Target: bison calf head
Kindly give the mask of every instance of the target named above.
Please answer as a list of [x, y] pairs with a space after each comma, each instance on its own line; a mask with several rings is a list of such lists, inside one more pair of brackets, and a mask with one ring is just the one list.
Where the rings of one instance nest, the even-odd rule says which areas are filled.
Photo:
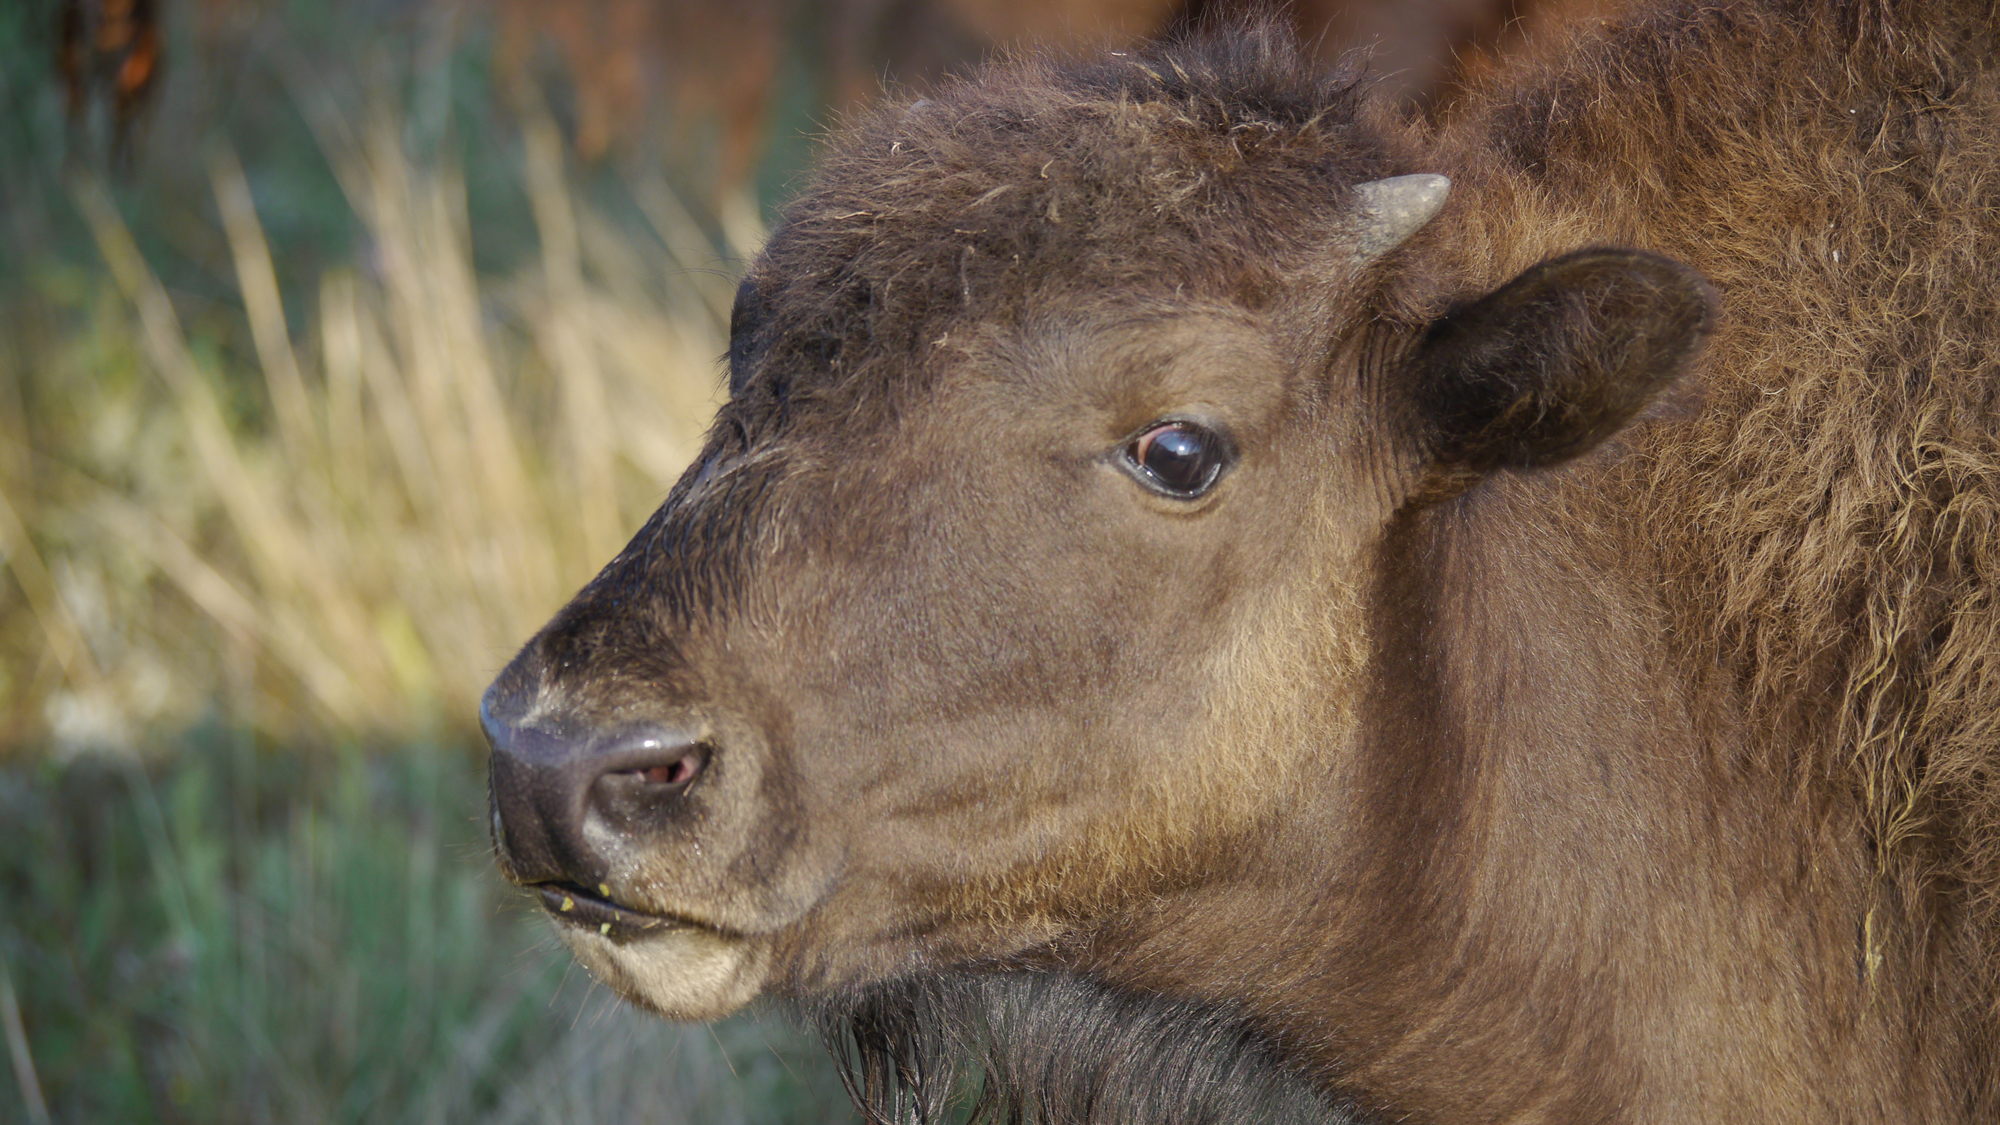
[[713, 1018], [764, 992], [803, 997], [942, 967], [1087, 961], [1114, 943], [1134, 951], [1133, 980], [1199, 993], [1216, 964], [1159, 954], [1162, 933], [1195, 934], [1279, 881], [1319, 909], [1337, 909], [1370, 849], [1349, 783], [1379, 666], [1381, 546], [1396, 521], [1505, 472], [1584, 454], [1635, 417], [1683, 370], [1710, 320], [1709, 290], [1689, 269], [1637, 251], [1598, 248], [1555, 258], [1506, 282], [1450, 245], [1449, 182], [1350, 80], [1311, 77], [1254, 35], [1227, 49], [1116, 58], [1080, 70], [1016, 69], [871, 119], [838, 144], [743, 282], [732, 324], [729, 395], [700, 458], [634, 540], [515, 659], [486, 695], [496, 845], [507, 876], [535, 888], [579, 959], [624, 995], [675, 1017]]

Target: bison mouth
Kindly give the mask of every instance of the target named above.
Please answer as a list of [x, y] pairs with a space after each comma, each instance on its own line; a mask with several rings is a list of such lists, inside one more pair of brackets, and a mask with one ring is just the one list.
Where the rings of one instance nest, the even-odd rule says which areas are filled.
[[602, 936], [616, 940], [626, 940], [679, 930], [712, 930], [713, 928], [683, 917], [645, 913], [609, 900], [609, 888], [601, 885], [595, 893], [575, 884], [563, 882], [545, 882], [534, 885], [544, 908], [557, 922], [593, 931]]

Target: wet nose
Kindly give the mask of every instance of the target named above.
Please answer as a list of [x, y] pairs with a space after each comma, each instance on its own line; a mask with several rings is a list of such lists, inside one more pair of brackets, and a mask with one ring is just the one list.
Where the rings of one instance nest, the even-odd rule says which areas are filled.
[[648, 723], [603, 730], [540, 716], [525, 724], [511, 721], [489, 696], [482, 706], [482, 721], [491, 747], [490, 778], [494, 843], [507, 876], [522, 884], [563, 882], [594, 888], [607, 874], [607, 857], [600, 852], [604, 842], [635, 839], [685, 819], [691, 789], [709, 768], [713, 749], [695, 730], [670, 724]]

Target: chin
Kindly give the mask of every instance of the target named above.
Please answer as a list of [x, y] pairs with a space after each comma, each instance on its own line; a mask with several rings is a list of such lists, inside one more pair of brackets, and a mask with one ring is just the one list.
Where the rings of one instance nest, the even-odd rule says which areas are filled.
[[588, 973], [627, 1000], [673, 1020], [711, 1021], [735, 1012], [760, 993], [769, 969], [766, 951], [751, 939], [689, 928], [631, 938], [613, 936], [572, 924], [557, 922], [559, 936]]

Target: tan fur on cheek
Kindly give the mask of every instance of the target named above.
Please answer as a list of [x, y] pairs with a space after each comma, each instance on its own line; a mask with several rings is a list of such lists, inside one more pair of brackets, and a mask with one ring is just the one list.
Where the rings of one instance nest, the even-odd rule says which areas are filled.
[[1359, 693], [1368, 653], [1366, 619], [1352, 571], [1357, 548], [1352, 543], [1328, 544], [1321, 533], [1312, 549], [1282, 556], [1311, 561], [1282, 579], [1254, 586], [1235, 609], [1221, 642], [1203, 661], [1199, 681], [1203, 687], [1193, 724], [1161, 731], [1162, 751], [1077, 812], [1029, 814], [1042, 820], [1026, 832], [1062, 843], [1037, 861], [954, 889], [947, 912], [1014, 934], [1021, 943], [1056, 940], [1089, 919], [1099, 919], [1231, 873], [1253, 858], [1277, 821], [1294, 815], [1298, 801], [1339, 802], [1344, 791], [1342, 771], [1357, 729]]

